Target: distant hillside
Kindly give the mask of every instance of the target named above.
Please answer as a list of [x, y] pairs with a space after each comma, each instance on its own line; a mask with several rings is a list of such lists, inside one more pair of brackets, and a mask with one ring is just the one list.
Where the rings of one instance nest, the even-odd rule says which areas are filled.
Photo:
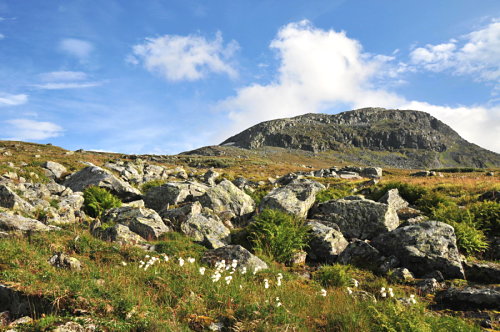
[[[388, 166], [406, 168], [439, 167], [500, 167], [500, 155], [482, 148], [465, 140], [446, 124], [424, 112], [409, 110], [389, 110], [381, 108], [365, 108], [332, 115], [326, 114], [307, 114], [295, 117], [262, 122], [224, 141], [221, 145], [253, 150], [271, 147], [305, 151], [323, 155], [330, 153], [343, 160], [364, 164], [371, 163]], [[211, 148], [197, 149], [190, 153], [209, 154]]]

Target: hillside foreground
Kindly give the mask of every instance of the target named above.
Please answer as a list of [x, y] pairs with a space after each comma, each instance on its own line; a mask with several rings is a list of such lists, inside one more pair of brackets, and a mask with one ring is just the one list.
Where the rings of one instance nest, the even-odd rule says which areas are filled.
[[14, 331], [383, 331], [467, 331], [498, 330], [500, 326], [500, 205], [499, 201], [500, 181], [497, 169], [456, 168], [423, 171], [349, 166], [339, 160], [289, 153], [207, 156], [135, 156], [84, 151], [73, 152], [52, 146], [18, 142], [0, 142], [0, 329]]

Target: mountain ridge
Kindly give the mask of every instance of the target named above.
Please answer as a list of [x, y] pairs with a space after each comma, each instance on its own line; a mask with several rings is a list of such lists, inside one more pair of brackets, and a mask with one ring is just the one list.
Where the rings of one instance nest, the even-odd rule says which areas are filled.
[[463, 139], [459, 134], [446, 124], [427, 113], [420, 111], [377, 108], [363, 108], [335, 114], [310, 113], [290, 118], [272, 120], [259, 123], [223, 141], [220, 145], [253, 150], [268, 147], [272, 147], [306, 151], [315, 153], [346, 152], [351, 149], [365, 151], [369, 154], [400, 154], [410, 161], [399, 165], [397, 161], [390, 161], [391, 158], [386, 158], [386, 165], [397, 167], [452, 167], [456, 166], [477, 167], [500, 167], [500, 155], [480, 147]]

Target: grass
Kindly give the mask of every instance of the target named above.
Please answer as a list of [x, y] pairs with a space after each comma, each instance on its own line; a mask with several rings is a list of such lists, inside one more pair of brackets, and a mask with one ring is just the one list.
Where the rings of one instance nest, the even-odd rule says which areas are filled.
[[[322, 285], [313, 280], [304, 280], [280, 265], [272, 265], [270, 270], [261, 271], [257, 275], [235, 273], [229, 286], [222, 280], [215, 283], [209, 278], [214, 269], [208, 268], [204, 276], [199, 274], [199, 258], [194, 264], [186, 263], [180, 267], [177, 261], [178, 255], [193, 253], [192, 248], [186, 247], [186, 239], [179, 235], [165, 238], [158, 243], [171, 243], [161, 249], [170, 257], [169, 261], [154, 264], [147, 270], [141, 269], [139, 263], [148, 253], [134, 247], [122, 247], [95, 239], [82, 227], [76, 240], [73, 231], [66, 230], [50, 233], [33, 235], [30, 242], [27, 238], [0, 239], [0, 281], [28, 294], [40, 294], [56, 305], [55, 310], [22, 329], [28, 331], [48, 331], [55, 323], [83, 319], [74, 316], [74, 310], [85, 311], [101, 329], [117, 331], [187, 331], [196, 326], [206, 327], [213, 322], [225, 321], [227, 325], [237, 326], [243, 331], [271, 331], [286, 330], [315, 331], [319, 330], [338, 331], [362, 331], [387, 330], [404, 331], [419, 320], [420, 324], [414, 331], [447, 330], [480, 331], [468, 323], [457, 318], [443, 318], [425, 310], [425, 303], [420, 303], [411, 307], [406, 307], [391, 300], [376, 302], [357, 300], [346, 293], [345, 287], [326, 287], [327, 297], [319, 296]], [[79, 259], [84, 267], [80, 273], [51, 267], [46, 260], [55, 251], [66, 252]], [[353, 275], [361, 280], [360, 288], [367, 291], [378, 290], [380, 279], [370, 274], [364, 279], [360, 276], [368, 272], [353, 269]], [[394, 288], [398, 296], [408, 296], [404, 288]], [[282, 286], [277, 287], [277, 273], [284, 275]], [[270, 288], [264, 289], [264, 279], [269, 279]]]

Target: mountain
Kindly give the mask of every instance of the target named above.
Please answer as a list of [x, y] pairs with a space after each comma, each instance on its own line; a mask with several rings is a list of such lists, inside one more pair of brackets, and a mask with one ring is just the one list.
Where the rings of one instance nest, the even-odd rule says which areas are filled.
[[[222, 142], [221, 147], [234, 147], [255, 150], [271, 147], [311, 152], [316, 155], [333, 154], [344, 160], [359, 163], [377, 163], [381, 165], [405, 168], [440, 167], [500, 167], [500, 155], [468, 142], [447, 125], [429, 114], [421, 111], [374, 108], [364, 108], [336, 114], [307, 114], [295, 117], [268, 121], [257, 124]], [[208, 151], [201, 149], [199, 153]]]

